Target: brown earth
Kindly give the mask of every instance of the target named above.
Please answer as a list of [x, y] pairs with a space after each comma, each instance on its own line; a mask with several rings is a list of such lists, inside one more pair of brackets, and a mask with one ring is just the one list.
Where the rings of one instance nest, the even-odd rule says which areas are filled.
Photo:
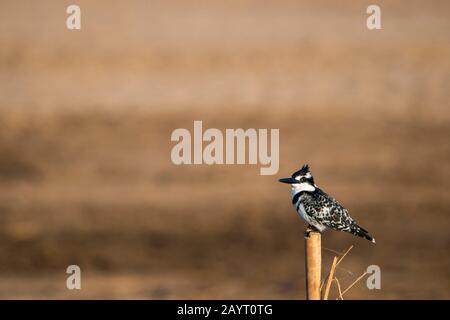
[[[0, 298], [231, 298], [304, 299], [303, 240], [304, 224], [289, 204], [289, 189], [276, 181], [309, 162], [318, 185], [348, 207], [353, 217], [376, 237], [377, 245], [338, 232], [326, 232], [323, 237], [324, 269], [328, 269], [334, 252], [355, 246], [337, 272], [344, 288], [373, 264], [381, 266], [382, 290], [368, 290], [363, 280], [345, 295], [349, 299], [450, 299], [450, 231], [450, 146], [447, 141], [450, 134], [449, 88], [450, 78], [449, 4], [445, 1], [381, 1], [383, 30], [370, 32], [364, 27], [368, 2], [294, 1], [210, 3], [181, 1], [176, 3], [137, 1], [78, 1], [82, 9], [82, 31], [65, 30], [65, 3], [55, 1], [21, 2], [0, 1]], [[280, 170], [276, 176], [259, 176], [259, 166], [176, 166], [170, 161], [171, 133], [175, 128], [192, 128], [194, 120], [202, 120], [205, 128], [280, 128]], [[66, 290], [66, 266], [76, 264], [82, 268], [82, 291]]]

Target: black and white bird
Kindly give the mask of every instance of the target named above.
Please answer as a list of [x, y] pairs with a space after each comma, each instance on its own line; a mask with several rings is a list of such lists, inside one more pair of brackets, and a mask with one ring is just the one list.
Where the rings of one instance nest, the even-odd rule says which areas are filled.
[[309, 226], [321, 232], [328, 228], [334, 230], [347, 232], [366, 239], [375, 243], [375, 239], [364, 229], [357, 225], [355, 221], [350, 216], [347, 209], [342, 206], [333, 198], [317, 187], [308, 165], [304, 165], [301, 169], [293, 173], [290, 178], [283, 178], [278, 181], [290, 184], [292, 188], [292, 194], [291, 201], [294, 207], [303, 219], [307, 222]]

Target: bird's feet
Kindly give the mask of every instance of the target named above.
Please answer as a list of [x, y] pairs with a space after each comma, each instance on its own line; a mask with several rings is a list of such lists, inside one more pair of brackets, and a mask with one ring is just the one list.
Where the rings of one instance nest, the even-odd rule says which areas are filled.
[[308, 226], [306, 230], [304, 235], [306, 239], [307, 238], [308, 238], [311, 232], [321, 232], [318, 229], [313, 226], [309, 225]]

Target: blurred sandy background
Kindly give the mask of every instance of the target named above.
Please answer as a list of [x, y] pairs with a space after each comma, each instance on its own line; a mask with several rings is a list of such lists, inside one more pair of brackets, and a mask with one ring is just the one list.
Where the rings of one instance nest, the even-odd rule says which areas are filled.
[[[377, 238], [376, 246], [346, 234], [328, 232], [323, 236], [324, 268], [328, 270], [333, 250], [342, 251], [352, 244], [356, 246], [337, 272], [345, 287], [372, 263], [382, 267], [382, 289], [370, 291], [362, 281], [345, 296], [350, 299], [450, 299], [450, 197], [450, 58], [450, 3], [446, 1], [376, 1], [382, 8], [382, 31], [370, 31], [365, 28], [366, 8], [372, 1], [78, 1], [82, 11], [82, 31], [70, 31], [65, 28], [66, 8], [72, 1], [0, 1], [0, 298], [231, 298], [304, 299], [303, 240], [304, 225], [290, 205], [288, 187], [276, 181], [309, 162], [318, 185], [348, 207], [353, 217]], [[204, 128], [280, 128], [280, 170], [277, 176], [259, 176], [259, 166], [174, 166], [170, 160], [170, 133], [178, 127], [192, 130], [193, 120], [203, 120]], [[65, 268], [72, 263], [82, 268], [82, 291], [70, 291], [65, 288]]]

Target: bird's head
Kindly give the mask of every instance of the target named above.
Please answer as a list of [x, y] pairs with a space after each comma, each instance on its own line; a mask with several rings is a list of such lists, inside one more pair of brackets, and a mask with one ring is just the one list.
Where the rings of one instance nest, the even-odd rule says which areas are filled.
[[298, 191], [315, 191], [316, 187], [315, 182], [314, 184], [314, 179], [308, 165], [304, 165], [302, 168], [297, 171], [293, 173], [291, 177], [279, 179], [279, 182], [291, 184], [293, 190]]

